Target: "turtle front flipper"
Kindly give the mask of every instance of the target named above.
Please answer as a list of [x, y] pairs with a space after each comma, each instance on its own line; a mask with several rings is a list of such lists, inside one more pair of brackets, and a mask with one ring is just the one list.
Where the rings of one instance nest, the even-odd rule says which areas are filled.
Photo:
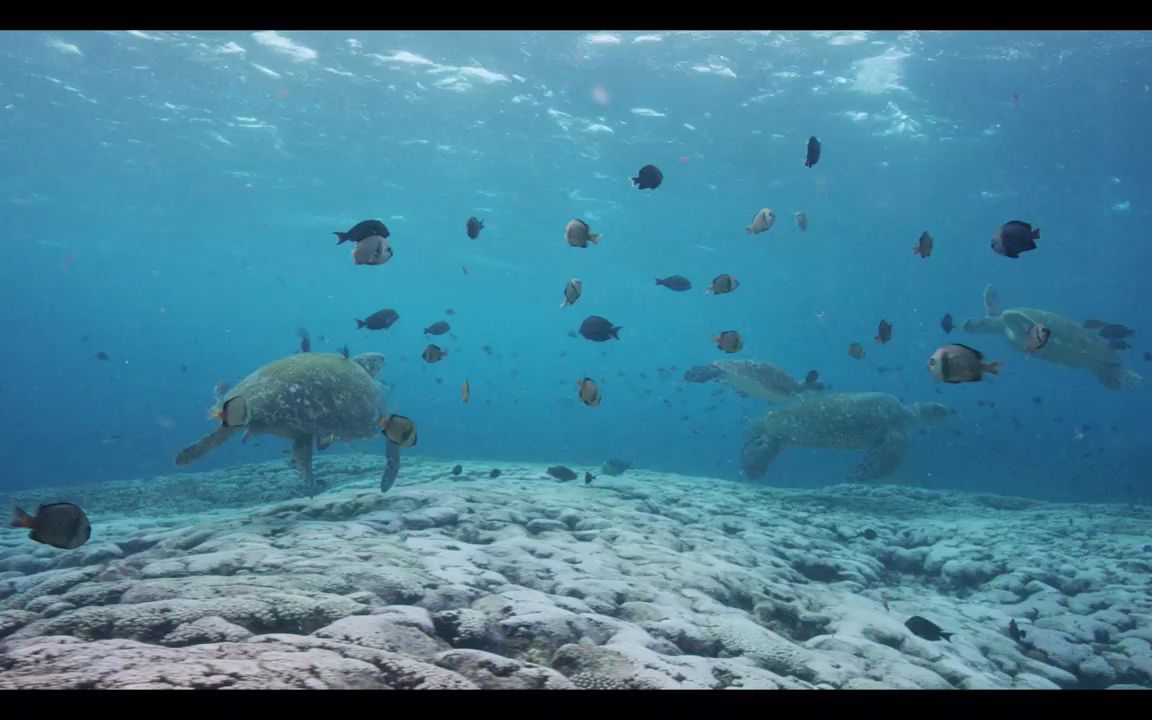
[[291, 453], [293, 466], [301, 475], [307, 488], [312, 489], [314, 484], [312, 460], [313, 454], [313, 435], [297, 435], [292, 438], [292, 446]]
[[779, 452], [783, 448], [783, 444], [778, 438], [761, 433], [752, 435], [745, 444], [742, 450], [742, 472], [748, 480], [757, 480], [763, 477]]
[[239, 428], [224, 426], [219, 426], [212, 432], [190, 445], [184, 448], [177, 454], [174, 462], [178, 465], [186, 465], [204, 455], [227, 441]]
[[907, 438], [904, 430], [890, 430], [882, 436], [877, 444], [867, 451], [864, 458], [849, 475], [848, 482], [855, 482], [878, 479], [892, 473], [900, 466], [906, 453], [907, 445]]
[[967, 332], [977, 334], [1004, 334], [1006, 328], [1006, 324], [1002, 316], [984, 316], [971, 318], [963, 323], [963, 329]]
[[382, 475], [380, 488], [382, 492], [387, 492], [394, 484], [398, 475], [400, 464], [400, 446], [392, 441], [386, 438], [386, 465]]

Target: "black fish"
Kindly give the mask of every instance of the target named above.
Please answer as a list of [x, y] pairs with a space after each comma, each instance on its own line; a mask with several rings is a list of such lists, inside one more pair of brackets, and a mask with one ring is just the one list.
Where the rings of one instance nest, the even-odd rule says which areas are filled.
[[1117, 339], [1113, 339], [1108, 341], [1108, 345], [1113, 349], [1117, 350], [1121, 350], [1130, 349], [1131, 345], [1127, 342], [1123, 340]]
[[813, 166], [820, 160], [821, 154], [821, 143], [815, 136], [811, 136], [808, 141], [807, 146], [807, 152], [804, 165], [809, 168]]
[[815, 384], [819, 377], [818, 371], [814, 370], [809, 370], [805, 378], [804, 384], [809, 385]]
[[589, 485], [594, 480], [596, 476], [591, 473], [586, 471], [584, 477], [584, 484]]
[[863, 537], [868, 540], [874, 540], [877, 538], [877, 534], [875, 530], [868, 528], [863, 531], [862, 534]]
[[455, 476], [461, 474], [462, 470], [462, 465], [456, 464], [451, 470], [451, 474]]
[[662, 172], [653, 165], [646, 165], [639, 170], [638, 176], [631, 178], [632, 183], [639, 189], [656, 189], [661, 185], [663, 178]]
[[471, 216], [467, 221], [466, 228], [467, 234], [470, 239], [476, 239], [479, 235], [481, 230], [485, 227], [483, 221]]
[[655, 281], [657, 286], [663, 286], [671, 290], [679, 292], [690, 290], [692, 285], [689, 279], [679, 275], [673, 275], [662, 279], [658, 278]]
[[449, 323], [442, 321], [437, 321], [436, 323], [424, 329], [424, 334], [439, 335], [447, 333], [450, 329]]
[[341, 353], [344, 358], [349, 360], [350, 352], [348, 346], [344, 345], [341, 349]]
[[358, 223], [347, 232], [333, 232], [338, 238], [338, 245], [348, 241], [357, 243], [366, 238], [373, 236], [379, 236], [386, 239], [391, 235], [383, 223], [377, 220], [366, 220]]
[[874, 338], [877, 342], [886, 343], [890, 341], [892, 336], [892, 324], [886, 320], [882, 319], [879, 324], [878, 329], [878, 333]]
[[552, 466], [547, 469], [547, 474], [561, 481], [569, 481], [577, 478], [579, 474], [564, 466]]
[[180, 368], [180, 372], [182, 373], [186, 373], [187, 371], [187, 366], [185, 365], [181, 365]]
[[30, 515], [18, 507], [14, 507], [11, 527], [20, 527], [32, 529], [28, 537], [37, 542], [61, 549], [73, 549], [81, 546], [87, 542], [91, 535], [90, 523], [84, 511], [79, 507], [71, 503], [55, 503], [39, 506], [35, 515]]
[[934, 623], [920, 616], [913, 616], [904, 623], [906, 627], [917, 636], [930, 641], [937, 641], [941, 639], [948, 640], [954, 633], [946, 632]]
[[300, 345], [300, 351], [303, 353], [308, 353], [311, 349], [311, 345], [309, 331], [305, 328], [301, 327], [296, 331], [301, 340]]
[[109, 356], [104, 352], [100, 351], [95, 354], [95, 357], [100, 360], [105, 361], [109, 360]]
[[1122, 339], [1134, 335], [1135, 331], [1128, 327], [1120, 324], [1106, 324], [1099, 330], [1099, 335], [1107, 339]]
[[488, 476], [491, 478], [495, 478], [499, 477], [502, 473], [502, 471], [498, 469], [492, 469], [489, 474]]
[[941, 327], [946, 333], [950, 334], [954, 328], [953, 317], [949, 314], [945, 314], [941, 321]]
[[383, 309], [374, 313], [364, 320], [357, 319], [357, 329], [366, 327], [371, 330], [389, 329], [399, 318], [398, 313], [392, 309]]
[[1011, 619], [1008, 627], [1008, 631], [1011, 638], [1018, 643], [1022, 642], [1026, 635], [1026, 631], [1020, 630], [1015, 620]]
[[618, 339], [618, 331], [623, 328], [619, 326], [615, 326], [605, 318], [593, 315], [586, 318], [582, 323], [579, 330], [580, 335], [592, 341], [601, 342], [611, 339]]
[[1040, 228], [1034, 228], [1028, 223], [1022, 221], [1014, 220], [1002, 225], [995, 233], [991, 243], [992, 249], [997, 253], [1007, 257], [1015, 259], [1020, 253], [1035, 250], [1037, 246], [1034, 240], [1040, 238]]

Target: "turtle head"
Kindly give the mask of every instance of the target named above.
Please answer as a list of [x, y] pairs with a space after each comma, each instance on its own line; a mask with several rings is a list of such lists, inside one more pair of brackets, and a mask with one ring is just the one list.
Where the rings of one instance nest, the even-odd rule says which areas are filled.
[[914, 418], [923, 422], [937, 422], [948, 418], [956, 414], [956, 411], [949, 407], [940, 403], [928, 402], [910, 404], [909, 409], [912, 413]]
[[716, 378], [724, 373], [721, 369], [712, 365], [701, 365], [689, 368], [684, 374], [684, 380], [688, 382], [697, 383], [702, 383], [707, 382]]
[[984, 317], [976, 317], [966, 320], [963, 325], [963, 329], [967, 332], [977, 334], [998, 334], [1002, 333], [1005, 327], [1005, 323], [1002, 317], [982, 316]]
[[384, 366], [385, 362], [384, 355], [379, 353], [370, 352], [356, 355], [351, 359], [365, 369], [372, 377], [376, 376]]

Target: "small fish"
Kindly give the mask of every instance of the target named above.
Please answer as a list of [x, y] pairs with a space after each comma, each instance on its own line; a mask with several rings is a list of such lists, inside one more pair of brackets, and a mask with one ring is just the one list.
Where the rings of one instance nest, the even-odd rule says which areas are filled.
[[394, 309], [387, 308], [378, 311], [369, 316], [364, 320], [356, 319], [357, 329], [366, 327], [370, 330], [385, 330], [391, 327], [399, 318], [398, 314]]
[[181, 365], [180, 368], [180, 372], [182, 373], [186, 373], [187, 371], [187, 366], [185, 365]]
[[934, 238], [925, 230], [919, 237], [917, 245], [913, 247], [913, 252], [920, 255], [921, 259], [926, 259], [931, 255], [934, 244]]
[[618, 476], [622, 474], [632, 467], [632, 462], [618, 459], [609, 459], [603, 463], [600, 473], [611, 476]]
[[546, 472], [551, 476], [562, 481], [569, 481], [577, 478], [578, 474], [574, 471], [564, 466], [550, 466]]
[[926, 640], [935, 641], [942, 639], [950, 641], [949, 638], [955, 633], [945, 632], [941, 628], [931, 621], [919, 616], [913, 616], [905, 622], [905, 626], [916, 635]]
[[953, 319], [951, 314], [945, 314], [941, 320], [940, 325], [946, 334], [950, 334], [954, 327]]
[[734, 330], [724, 331], [719, 336], [712, 336], [712, 341], [716, 343], [718, 348], [729, 354], [737, 352], [743, 348], [742, 338], [739, 332]]
[[1020, 643], [1026, 638], [1026, 631], [1020, 630], [1015, 620], [1011, 618], [1008, 628], [1009, 635], [1015, 642]]
[[28, 528], [32, 530], [28, 536], [33, 541], [61, 549], [74, 549], [83, 545], [91, 538], [91, 526], [85, 512], [75, 504], [64, 502], [38, 506], [36, 513], [31, 516], [19, 507], [14, 507], [10, 526], [16, 528]]
[[351, 256], [355, 265], [381, 265], [387, 263], [393, 256], [393, 251], [389, 243], [382, 237], [378, 235], [372, 235], [358, 242], [352, 250]]
[[485, 227], [483, 221], [471, 216], [466, 223], [466, 230], [467, 234], [470, 239], [477, 239], [481, 230]]
[[1000, 362], [984, 362], [982, 353], [965, 345], [957, 344], [950, 344], [939, 347], [928, 359], [928, 369], [937, 380], [949, 383], [980, 382], [984, 372], [999, 374]]
[[773, 210], [769, 208], [763, 208], [756, 213], [753, 218], [751, 223], [746, 228], [746, 233], [759, 234], [770, 229], [774, 223], [775, 219], [775, 214]]
[[96, 353], [95, 353], [94, 357], [102, 361], [107, 361], [111, 358], [105, 352], [101, 351]]
[[565, 285], [563, 293], [564, 298], [561, 307], [572, 305], [580, 298], [582, 291], [582, 281], [578, 278], [571, 278]]
[[809, 370], [805, 378], [804, 384], [809, 385], [814, 384], [818, 381], [819, 375], [818, 371], [814, 370]]
[[482, 347], [482, 351], [491, 356], [494, 352], [490, 345], [485, 345], [483, 346]]
[[445, 310], [445, 314], [449, 315], [450, 316], [455, 314], [455, 313], [454, 309], [449, 308]]
[[634, 186], [641, 190], [646, 189], [656, 189], [662, 184], [663, 178], [662, 172], [653, 165], [644, 165], [638, 172], [637, 176], [630, 178]]
[[455, 464], [451, 470], [451, 474], [455, 476], [460, 475], [463, 469], [461, 464]]
[[382, 433], [391, 441], [401, 447], [411, 447], [417, 444], [417, 430], [415, 424], [407, 417], [396, 415], [391, 415], [385, 418], [381, 418], [378, 422], [382, 429]]
[[450, 330], [450, 325], [445, 321], [438, 321], [423, 330], [424, 334], [429, 335], [442, 335], [446, 333]]
[[883, 344], [888, 342], [891, 340], [892, 332], [892, 324], [883, 319], [879, 322], [878, 330], [878, 334], [873, 338], [878, 342]]
[[597, 477], [591, 473], [586, 471], [584, 475], [584, 483], [586, 486], [591, 484], [591, 482]]
[[470, 398], [470, 385], [467, 379], [462, 383], [460, 395], [462, 403], [467, 404]]
[[89, 335], [82, 335], [79, 340], [83, 343], [87, 343], [89, 339]]
[[1105, 324], [1099, 331], [1100, 336], [1107, 339], [1121, 339], [1129, 337], [1135, 334], [1134, 330], [1122, 324]]
[[347, 232], [333, 232], [338, 238], [338, 245], [348, 241], [357, 243], [366, 238], [372, 236], [379, 236], [383, 238], [387, 238], [391, 235], [383, 223], [377, 220], [366, 220], [360, 222], [355, 225]]
[[1036, 352], [1045, 346], [1048, 342], [1051, 335], [1051, 331], [1047, 326], [1040, 323], [1034, 323], [1027, 332], [1024, 344], [1024, 350], [1027, 354]]
[[848, 350], [849, 355], [854, 359], [859, 360], [865, 357], [865, 351], [863, 347], [860, 343], [850, 343]]
[[1038, 405], [1043, 403], [1043, 398], [1040, 396], [1034, 396], [1032, 399], [1033, 404], [1037, 404]]
[[820, 142], [815, 136], [811, 136], [808, 141], [805, 162], [805, 167], [811, 168], [820, 160], [822, 147]]
[[105, 445], [115, 443], [122, 439], [122, 436], [118, 434], [114, 434], [106, 438], [100, 442]]
[[1014, 259], [1018, 257], [1020, 253], [1035, 250], [1037, 246], [1035, 240], [1040, 238], [1040, 230], [1023, 221], [1013, 220], [1004, 224], [995, 232], [991, 244], [992, 249], [998, 254]]
[[579, 387], [578, 396], [585, 405], [592, 407], [598, 406], [601, 401], [601, 397], [599, 389], [595, 381], [588, 377], [584, 377], [577, 383]]
[[300, 343], [300, 352], [307, 353], [311, 351], [311, 345], [309, 331], [305, 328], [301, 327], [297, 329], [297, 333], [301, 340]]
[[589, 242], [596, 244], [601, 233], [591, 233], [589, 225], [580, 219], [573, 219], [567, 224], [564, 237], [566, 242], [573, 247], [586, 248]]
[[489, 472], [488, 477], [493, 479], [499, 477], [502, 473], [502, 471], [498, 469], [493, 469]]
[[434, 344], [428, 344], [422, 353], [423, 360], [428, 363], [436, 363], [449, 353], [447, 351]]
[[717, 276], [713, 279], [711, 285], [706, 291], [707, 294], [725, 294], [731, 292], [739, 287], [739, 283], [737, 279], [729, 274], [725, 273]]
[[794, 215], [795, 222], [798, 228], [802, 231], [806, 231], [808, 226], [808, 220], [807, 215], [803, 212], [796, 212]]
[[691, 289], [692, 285], [689, 279], [679, 275], [673, 275], [662, 279], [658, 278], [654, 281], [657, 286], [663, 286], [671, 290], [678, 292], [683, 292]]
[[868, 528], [861, 533], [863, 537], [868, 540], [875, 540], [878, 535], [874, 529]]
[[220, 419], [222, 427], [242, 427], [246, 425], [248, 420], [248, 409], [246, 401], [243, 396], [234, 396], [223, 403], [220, 408], [213, 414], [213, 418]]
[[613, 338], [618, 340], [618, 331], [623, 328], [619, 326], [615, 326], [608, 320], [600, 316], [593, 315], [586, 318], [582, 323], [579, 329], [579, 334], [587, 339], [598, 342], [603, 342]]
[[1087, 329], [1099, 329], [1109, 324], [1096, 319], [1090, 319], [1083, 322], [1083, 327]]
[[348, 346], [345, 344], [341, 349], [341, 355], [346, 359], [350, 359], [350, 352]]
[[1129, 349], [1132, 347], [1127, 341], [1118, 339], [1113, 339], [1108, 341], [1108, 345], [1113, 349], [1118, 350], [1122, 350]]

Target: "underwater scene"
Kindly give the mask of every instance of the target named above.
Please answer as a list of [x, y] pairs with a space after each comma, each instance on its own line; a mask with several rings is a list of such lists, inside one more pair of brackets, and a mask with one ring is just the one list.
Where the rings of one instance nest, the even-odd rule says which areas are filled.
[[608, 30], [164, 30], [0, 31], [0, 294], [4, 328], [0, 500], [11, 517], [0, 532], [0, 689], [1152, 689], [1152, 322], [1149, 318], [1152, 214], [1152, 32]]

